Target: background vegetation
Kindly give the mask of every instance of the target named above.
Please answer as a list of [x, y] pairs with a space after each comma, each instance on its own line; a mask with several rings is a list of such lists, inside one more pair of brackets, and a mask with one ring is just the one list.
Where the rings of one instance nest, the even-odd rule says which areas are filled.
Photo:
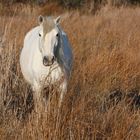
[[97, 4], [102, 4], [111, 3], [112, 5], [116, 5], [131, 4], [139, 4], [140, 2], [140, 0], [0, 0], [0, 2], [5, 3], [13, 4], [14, 3], [32, 3], [41, 4], [45, 4], [49, 3], [56, 2], [63, 5], [63, 6], [73, 8], [86, 5], [87, 4], [91, 3], [94, 4], [92, 3]]
[[[90, 8], [85, 6], [86, 10], [84, 8], [74, 9], [65, 9], [57, 3], [52, 3], [50, 2], [43, 6], [24, 4], [1, 5], [0, 16], [0, 99], [0, 139], [20, 140], [49, 139], [56, 139], [85, 140], [94, 139], [100, 140], [104, 139], [119, 140], [123, 139], [138, 140], [140, 139], [140, 114], [139, 110], [136, 110], [136, 106], [132, 109], [131, 107], [135, 104], [139, 108], [140, 103], [138, 95], [136, 101], [129, 98], [121, 100], [117, 105], [116, 101], [120, 100], [122, 95], [132, 95], [140, 93], [140, 8], [137, 6], [133, 7], [124, 5], [120, 7], [109, 4], [99, 6], [99, 8], [96, 12], [92, 11], [92, 5]], [[19, 57], [23, 43], [24, 36], [30, 29], [38, 25], [37, 20], [37, 16], [41, 14], [57, 16], [61, 14], [62, 18], [61, 24], [63, 28], [67, 33], [73, 49], [74, 59], [73, 69], [71, 79], [69, 83], [68, 92], [65, 97], [63, 104], [60, 110], [58, 110], [57, 101], [58, 103], [58, 93], [54, 91], [49, 92], [50, 98], [47, 107], [41, 108], [39, 112], [34, 112], [34, 103], [32, 97], [32, 91], [23, 78], [19, 65]], [[109, 96], [112, 93], [116, 93], [117, 97], [113, 98]]]

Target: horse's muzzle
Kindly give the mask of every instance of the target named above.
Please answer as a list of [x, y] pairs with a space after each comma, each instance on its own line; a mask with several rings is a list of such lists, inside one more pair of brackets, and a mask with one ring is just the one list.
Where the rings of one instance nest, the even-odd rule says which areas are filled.
[[53, 57], [48, 57], [44, 56], [43, 59], [43, 65], [46, 66], [50, 66], [54, 63], [55, 59], [54, 55]]

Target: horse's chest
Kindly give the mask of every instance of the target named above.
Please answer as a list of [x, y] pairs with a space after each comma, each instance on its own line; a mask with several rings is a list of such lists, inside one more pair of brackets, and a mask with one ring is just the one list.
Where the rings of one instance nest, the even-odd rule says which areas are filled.
[[64, 74], [59, 66], [57, 65], [58, 66], [47, 67], [41, 66], [37, 69], [35, 69], [33, 73], [34, 73], [34, 77], [36, 77], [36, 81], [41, 82], [49, 83], [53, 84], [53, 83], [58, 81], [62, 79], [61, 78], [65, 75]]

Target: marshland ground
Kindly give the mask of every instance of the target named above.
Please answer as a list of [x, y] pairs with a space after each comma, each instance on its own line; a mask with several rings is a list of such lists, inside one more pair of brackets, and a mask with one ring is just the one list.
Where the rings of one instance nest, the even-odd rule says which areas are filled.
[[[41, 5], [24, 3], [14, 3], [8, 4], [0, 3], [0, 86], [0, 139], [3, 140], [33, 140], [40, 139], [44, 140], [48, 139], [59, 140], [57, 139], [63, 140], [67, 139], [74, 140], [88, 140], [92, 139], [103, 140], [107, 139], [114, 140], [121, 140], [125, 139], [136, 140], [140, 140], [140, 113], [138, 109], [130, 109], [131, 102], [123, 100], [116, 105], [110, 102], [106, 103], [106, 98], [113, 92], [118, 92], [124, 94], [132, 92], [135, 93], [140, 93], [140, 9], [139, 5], [124, 4], [114, 5], [108, 2], [108, 3], [96, 7], [88, 5], [82, 8], [66, 8], [56, 3], [51, 2], [46, 4]], [[38, 25], [37, 17], [41, 14], [44, 15], [62, 16], [61, 26], [68, 35], [70, 41], [73, 49], [74, 59], [73, 68], [67, 94], [65, 96], [61, 110], [58, 110], [57, 105], [59, 95], [55, 94], [49, 93], [51, 97], [46, 111], [34, 112], [34, 103], [32, 99], [32, 92], [29, 85], [25, 81], [22, 75], [19, 64], [19, 57], [25, 34], [32, 28]], [[104, 107], [108, 104], [109, 107]]]

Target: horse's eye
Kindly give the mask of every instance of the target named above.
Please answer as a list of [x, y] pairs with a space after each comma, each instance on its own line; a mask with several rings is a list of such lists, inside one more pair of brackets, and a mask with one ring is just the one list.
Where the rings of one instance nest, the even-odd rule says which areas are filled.
[[40, 38], [41, 36], [41, 34], [39, 33]]
[[56, 36], [57, 37], [60, 35], [57, 33]]

